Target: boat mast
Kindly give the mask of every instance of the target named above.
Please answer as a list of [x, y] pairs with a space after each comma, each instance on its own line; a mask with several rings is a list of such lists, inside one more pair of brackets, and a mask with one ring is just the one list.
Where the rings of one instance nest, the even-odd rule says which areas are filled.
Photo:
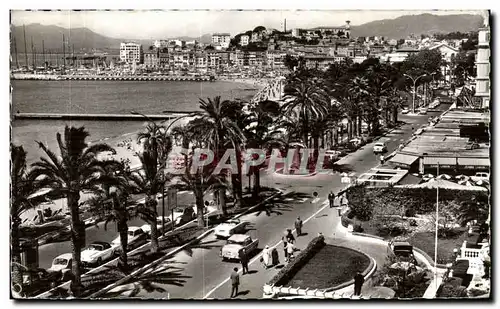
[[43, 61], [43, 66], [46, 67], [45, 51], [44, 46], [44, 40], [42, 40], [42, 45]]
[[25, 59], [25, 63], [26, 67], [29, 67], [28, 60], [27, 51], [28, 53], [27, 48], [26, 37], [25, 26], [24, 24], [23, 24], [24, 41], [24, 45], [25, 49], [24, 48]]
[[33, 70], [37, 69], [36, 68], [35, 63], [34, 48], [33, 42], [33, 38], [31, 35], [31, 46], [32, 56]]
[[13, 35], [12, 37], [14, 45], [15, 60], [16, 64], [16, 68], [19, 69], [18, 57], [17, 50], [17, 42], [15, 38], [14, 32], [12, 33]]
[[62, 44], [63, 42], [62, 48], [63, 46], [63, 68], [65, 68], [65, 59], [66, 61], [65, 56], [65, 41], [64, 32], [62, 35], [63, 39]]
[[72, 65], [74, 68], [75, 64], [74, 49], [74, 44], [72, 44]]

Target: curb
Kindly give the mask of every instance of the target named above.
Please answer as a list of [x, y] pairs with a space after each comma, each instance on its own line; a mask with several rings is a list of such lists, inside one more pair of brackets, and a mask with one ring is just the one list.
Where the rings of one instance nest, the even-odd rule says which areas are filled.
[[[214, 228], [211, 228], [196, 238], [183, 245], [180, 247], [169, 252], [164, 256], [140, 269], [133, 272], [129, 275], [112, 284], [97, 292], [85, 298], [86, 299], [92, 299], [96, 298], [100, 295], [109, 291], [125, 282], [132, 277], [142, 271], [146, 271], [156, 266], [173, 255], [183, 250], [184, 248], [189, 246], [204, 238], [214, 231]], [[244, 215], [249, 212], [258, 207], [269, 200], [277, 196], [282, 194], [282, 190], [278, 190], [278, 192], [265, 199], [259, 203], [249, 208], [243, 212], [234, 217], [233, 219], [236, 219]]]
[[121, 279], [116, 282], [111, 284], [103, 289], [83, 299], [94, 299], [101, 295], [122, 284], [137, 274], [144, 272], [156, 266], [173, 255], [181, 251], [186, 247], [202, 239], [208, 235], [208, 234], [212, 233], [214, 229], [212, 228], [201, 234], [201, 235], [185, 244], [180, 247], [169, 252], [164, 256], [149, 264], [133, 272], [127, 276]]

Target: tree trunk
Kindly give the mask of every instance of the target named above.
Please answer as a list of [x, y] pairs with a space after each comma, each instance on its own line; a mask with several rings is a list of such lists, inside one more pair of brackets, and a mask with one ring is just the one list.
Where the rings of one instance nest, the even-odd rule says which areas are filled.
[[258, 196], [260, 192], [260, 167], [256, 166], [254, 167], [252, 167], [253, 171], [253, 189], [252, 194], [254, 198], [258, 197]]
[[239, 208], [242, 206], [242, 193], [243, 195], [242, 180], [243, 175], [242, 172], [242, 157], [241, 151], [236, 150], [237, 172], [237, 174], [231, 176], [235, 176], [232, 180], [234, 179], [233, 184], [233, 194], [236, 190], [234, 207]]
[[128, 271], [128, 261], [127, 257], [128, 251], [128, 231], [127, 220], [125, 219], [121, 219], [120, 221], [119, 219], [117, 226], [120, 238], [121, 247], [119, 263], [119, 268], [123, 271], [127, 273]]
[[348, 140], [349, 142], [352, 138], [353, 131], [352, 133], [353, 125], [352, 120], [349, 119], [347, 126], [347, 129], [348, 133], [347, 131]]
[[357, 136], [361, 136], [362, 134], [362, 118], [360, 117], [358, 117], [357, 133]]
[[205, 226], [204, 217], [204, 207], [203, 193], [201, 190], [197, 190], [197, 191], [195, 194], [196, 205], [197, 211], [197, 223], [198, 227], [202, 228]]
[[72, 272], [70, 289], [74, 297], [80, 297], [82, 289], [81, 280], [82, 269], [81, 268], [81, 250], [85, 243], [85, 228], [80, 219], [79, 212], [79, 202], [80, 194], [77, 190], [77, 192], [69, 192], [67, 200], [67, 203], [70, 210], [72, 231], [71, 232], [72, 254]]
[[153, 218], [148, 218], [152, 221], [148, 222], [149, 223], [151, 231], [151, 251], [154, 253], [160, 252], [159, 251], [158, 232], [156, 219], [157, 217], [157, 213], [156, 209], [157, 203], [155, 198], [151, 196], [147, 196], [146, 199], [146, 204], [151, 212]]
[[21, 260], [21, 252], [19, 234], [19, 227], [21, 222], [19, 216], [16, 216], [16, 214], [11, 213], [11, 219], [12, 225], [11, 232], [12, 256], [13, 268], [12, 281], [13, 285], [18, 284], [22, 285], [23, 281], [22, 271], [20, 266]]

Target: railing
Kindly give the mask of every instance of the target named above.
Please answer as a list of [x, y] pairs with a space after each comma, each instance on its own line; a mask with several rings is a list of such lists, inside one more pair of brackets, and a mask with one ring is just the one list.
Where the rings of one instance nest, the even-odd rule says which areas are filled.
[[353, 293], [347, 293], [326, 292], [322, 290], [317, 289], [311, 290], [308, 288], [302, 288], [298, 287], [296, 288], [292, 287], [274, 286], [265, 285], [263, 289], [264, 291], [264, 298], [273, 297], [281, 294], [283, 296], [287, 295], [298, 296], [309, 296], [313, 298], [336, 298], [334, 299], [343, 298], [351, 298], [353, 295]]

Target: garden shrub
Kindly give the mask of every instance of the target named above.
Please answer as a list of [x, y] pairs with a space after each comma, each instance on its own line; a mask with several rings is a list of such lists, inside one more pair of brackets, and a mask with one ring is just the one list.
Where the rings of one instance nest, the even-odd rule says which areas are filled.
[[415, 209], [411, 208], [407, 208], [405, 211], [405, 214], [403, 214], [407, 217], [413, 217], [417, 214], [416, 213]]
[[458, 237], [464, 233], [463, 229], [455, 228], [444, 227], [440, 227], [438, 230], [438, 237], [444, 239], [453, 239]]
[[350, 223], [351, 224], [352, 224], [352, 220], [347, 217], [348, 216], [343, 215], [342, 217], [341, 215], [341, 223], [343, 227], [348, 227]]
[[281, 285], [285, 282], [289, 281], [302, 266], [309, 261], [311, 257], [315, 255], [318, 251], [326, 245], [324, 240], [324, 236], [318, 236], [311, 241], [306, 248], [297, 255], [295, 259], [294, 259], [280, 270], [269, 282], [268, 285], [274, 286], [275, 285]]
[[407, 233], [408, 232], [406, 228], [402, 225], [398, 223], [390, 223], [385, 225], [378, 223], [380, 224], [376, 224], [376, 227], [378, 235], [383, 237], [388, 236], [395, 237], [403, 235]]
[[355, 232], [362, 233], [364, 230], [361, 224], [357, 223], [356, 222], [353, 226], [353, 232]]
[[413, 227], [417, 226], [418, 225], [416, 220], [414, 219], [410, 219], [409, 221], [409, 225]]

